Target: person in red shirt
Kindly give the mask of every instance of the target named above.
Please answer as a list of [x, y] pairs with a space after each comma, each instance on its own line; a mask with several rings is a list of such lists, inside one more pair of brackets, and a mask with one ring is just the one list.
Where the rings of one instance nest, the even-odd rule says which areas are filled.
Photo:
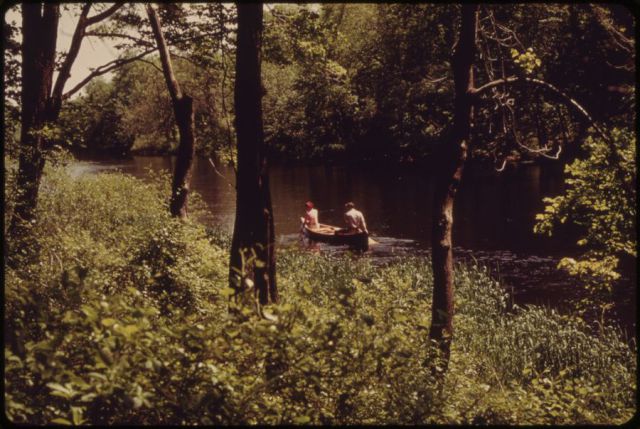
[[305, 204], [305, 213], [304, 217], [301, 217], [301, 221], [304, 226], [310, 229], [316, 229], [319, 227], [318, 212], [314, 207], [314, 203], [308, 200]]

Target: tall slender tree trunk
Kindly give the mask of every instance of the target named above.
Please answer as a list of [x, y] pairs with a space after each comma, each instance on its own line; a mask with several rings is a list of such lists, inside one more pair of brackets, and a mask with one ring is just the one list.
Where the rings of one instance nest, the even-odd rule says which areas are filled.
[[182, 92], [173, 70], [170, 56], [161, 28], [160, 20], [151, 4], [147, 4], [147, 12], [160, 54], [163, 72], [171, 98], [176, 122], [179, 132], [179, 141], [172, 185], [172, 193], [170, 205], [171, 215], [186, 219], [187, 213], [187, 203], [191, 178], [193, 161], [195, 154], [193, 99]]
[[[230, 260], [230, 269], [229, 278], [231, 287], [238, 288], [244, 279], [252, 279], [261, 304], [278, 301], [276, 282], [275, 242], [267, 162], [265, 156], [261, 100], [263, 92], [261, 81], [262, 3], [237, 3], [238, 20], [235, 96], [237, 147], [236, 213]], [[250, 263], [246, 262], [255, 254], [255, 260]]]
[[11, 265], [15, 264], [19, 253], [25, 256], [35, 252], [34, 244], [30, 238], [30, 229], [35, 221], [38, 190], [44, 166], [44, 156], [43, 151], [46, 138], [46, 124], [56, 119], [57, 115], [53, 108], [50, 97], [55, 63], [55, 53], [59, 12], [59, 4], [22, 3], [22, 10], [22, 63], [21, 126], [19, 163], [17, 178], [17, 193], [14, 208], [7, 233], [8, 238], [5, 249], [7, 256], [7, 262]]
[[437, 151], [435, 188], [433, 206], [432, 245], [432, 265], [434, 281], [430, 338], [437, 342], [443, 354], [446, 366], [448, 362], [453, 331], [454, 299], [454, 280], [452, 247], [453, 209], [455, 196], [461, 181], [466, 157], [472, 116], [473, 64], [476, 48], [476, 25], [478, 5], [462, 4], [460, 33], [458, 40], [453, 50], [452, 63], [455, 90], [453, 126], [447, 140]]
[[176, 157], [176, 161], [172, 186], [172, 194], [170, 206], [171, 215], [183, 218], [187, 217], [187, 202], [190, 189], [193, 161], [195, 154], [194, 120], [193, 99], [189, 96], [183, 94], [183, 97], [174, 104], [174, 112], [180, 136]]

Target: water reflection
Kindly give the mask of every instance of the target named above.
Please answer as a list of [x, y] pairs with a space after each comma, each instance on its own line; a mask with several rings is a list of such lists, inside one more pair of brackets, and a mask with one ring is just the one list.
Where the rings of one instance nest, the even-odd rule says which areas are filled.
[[[304, 201], [311, 200], [315, 202], [322, 223], [343, 225], [343, 206], [346, 201], [354, 201], [359, 209], [364, 212], [370, 229], [374, 235], [414, 240], [427, 245], [430, 239], [432, 184], [430, 171], [407, 171], [354, 167], [322, 166], [279, 166], [271, 168], [270, 177], [276, 231], [279, 235], [296, 233]], [[563, 237], [548, 238], [533, 234], [534, 215], [543, 209], [542, 198], [561, 186], [558, 175], [544, 175], [540, 166], [531, 165], [498, 175], [474, 174], [473, 170], [468, 171], [456, 199], [454, 232], [455, 244], [465, 249], [505, 249], [552, 254], [567, 253], [571, 243]], [[194, 164], [192, 188], [200, 193], [211, 209], [212, 221], [231, 232], [233, 226], [235, 209], [234, 170], [228, 166], [216, 165], [219, 175], [207, 160], [199, 158]], [[79, 162], [73, 166], [73, 174], [84, 174], [116, 168], [137, 177], [147, 177], [147, 169], [172, 171], [171, 157], [134, 157], [126, 160], [91, 162]]]

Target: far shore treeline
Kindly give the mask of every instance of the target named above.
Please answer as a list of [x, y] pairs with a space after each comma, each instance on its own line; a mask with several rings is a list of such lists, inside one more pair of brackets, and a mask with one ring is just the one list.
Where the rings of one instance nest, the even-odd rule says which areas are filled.
[[[441, 133], [452, 120], [453, 81], [449, 67], [453, 34], [445, 24], [457, 20], [456, 6], [419, 4], [325, 4], [318, 8], [291, 5], [270, 6], [265, 10], [262, 58], [263, 112], [266, 145], [272, 160], [312, 160], [411, 162], [426, 158], [441, 141]], [[495, 9], [496, 18], [509, 24], [523, 46], [529, 47], [535, 58], [530, 75], [550, 82], [578, 100], [596, 121], [612, 126], [630, 123], [635, 75], [627, 53], [619, 46], [615, 33], [598, 8], [578, 5], [527, 4]], [[173, 154], [177, 147], [177, 129], [157, 53], [116, 69], [111, 79], [96, 78], [80, 94], [64, 104], [60, 117], [59, 143], [78, 153], [97, 155]], [[211, 39], [173, 45], [175, 74], [185, 91], [194, 98], [196, 153], [209, 156], [216, 154], [227, 160], [235, 144], [233, 91], [235, 55], [234, 17], [221, 15], [209, 32]], [[561, 140], [571, 142], [563, 147], [566, 161], [576, 156], [589, 125], [575, 122], [566, 106], [560, 106], [538, 89], [516, 88], [511, 96], [526, 96], [530, 103], [515, 103], [522, 140], [530, 137], [545, 141]], [[492, 153], [484, 142], [501, 138], [500, 131], [485, 125], [492, 121], [492, 105], [478, 110], [472, 139], [478, 142], [473, 153], [478, 157]], [[6, 152], [15, 152], [19, 130], [16, 110], [8, 105]], [[169, 44], [184, 36], [185, 28], [179, 28], [180, 16], [173, 16], [165, 9], [160, 11], [164, 22], [177, 22], [165, 30]], [[632, 29], [631, 14], [622, 6], [612, 6], [612, 19]]]

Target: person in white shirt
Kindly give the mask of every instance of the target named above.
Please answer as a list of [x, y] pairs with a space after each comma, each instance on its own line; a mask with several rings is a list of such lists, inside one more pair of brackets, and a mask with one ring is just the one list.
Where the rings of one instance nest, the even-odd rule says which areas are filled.
[[312, 229], [316, 229], [319, 227], [318, 212], [314, 207], [314, 203], [308, 200], [305, 204], [305, 213], [304, 217], [301, 217], [301, 221], [306, 228]]
[[345, 204], [345, 208], [347, 211], [344, 216], [345, 221], [347, 225], [347, 229], [353, 232], [363, 232], [369, 234], [363, 214], [359, 211], [355, 209], [355, 206], [353, 202], [349, 202]]

